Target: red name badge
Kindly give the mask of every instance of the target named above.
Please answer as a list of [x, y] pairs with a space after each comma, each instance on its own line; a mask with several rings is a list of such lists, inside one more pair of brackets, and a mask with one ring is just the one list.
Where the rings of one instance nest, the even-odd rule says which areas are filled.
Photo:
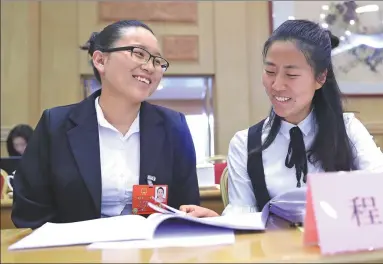
[[157, 212], [151, 208], [147, 205], [149, 201], [150, 202], [155, 204], [159, 206], [159, 203], [167, 204], [168, 185], [134, 185], [133, 187], [132, 210], [132, 214], [145, 215], [151, 214]]

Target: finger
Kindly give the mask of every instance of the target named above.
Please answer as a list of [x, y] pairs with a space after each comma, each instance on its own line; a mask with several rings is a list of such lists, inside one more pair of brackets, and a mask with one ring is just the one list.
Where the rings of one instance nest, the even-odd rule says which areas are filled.
[[191, 209], [190, 205], [184, 205], [180, 206], [180, 209], [179, 210], [184, 212], [188, 212], [192, 210]]
[[194, 211], [190, 211], [186, 214], [189, 216], [196, 217], [198, 218], [201, 217], [200, 213], [197, 212], [199, 211], [192, 210]]

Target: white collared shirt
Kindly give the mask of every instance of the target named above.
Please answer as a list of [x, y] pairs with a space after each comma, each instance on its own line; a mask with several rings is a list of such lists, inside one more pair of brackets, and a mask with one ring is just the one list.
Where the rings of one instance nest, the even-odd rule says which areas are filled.
[[[228, 163], [228, 192], [230, 204], [224, 209], [224, 214], [231, 213], [257, 212], [255, 197], [252, 184], [247, 171], [247, 161], [248, 151], [247, 147], [248, 135], [248, 129], [236, 133], [230, 142], [227, 161]], [[285, 165], [285, 159], [290, 141], [290, 129], [296, 126], [285, 121], [282, 121], [280, 130], [272, 144], [267, 149], [262, 152], [262, 156], [266, 185], [271, 198], [277, 195], [296, 187], [297, 182], [295, 174], [295, 167], [289, 169]], [[362, 123], [351, 113], [345, 113], [344, 117], [347, 133], [353, 146], [353, 153], [356, 158], [355, 162], [358, 170], [364, 170], [383, 171], [383, 154], [373, 141], [372, 137]], [[314, 113], [312, 112], [302, 121], [298, 125], [302, 132], [306, 149], [309, 149], [313, 142], [316, 132], [317, 125], [315, 119]], [[308, 162], [308, 173], [323, 172], [321, 167]], [[270, 126], [267, 126], [267, 119], [263, 125], [262, 141], [263, 143], [270, 131]], [[302, 187], [306, 185], [302, 181]]]
[[97, 97], [95, 103], [98, 125], [100, 152], [100, 157], [102, 184], [101, 213], [102, 217], [114, 216], [124, 214], [130, 214], [132, 210], [132, 189], [134, 185], [139, 183], [140, 149], [139, 114], [138, 114], [125, 136], [121, 133], [105, 119], [103, 112], [99, 104], [99, 97]]

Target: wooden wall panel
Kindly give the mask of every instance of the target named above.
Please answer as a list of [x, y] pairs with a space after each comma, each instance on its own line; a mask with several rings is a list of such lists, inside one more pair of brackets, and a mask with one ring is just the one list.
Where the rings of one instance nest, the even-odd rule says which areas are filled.
[[41, 50], [43, 51], [41, 54], [41, 91], [40, 96], [41, 106], [41, 111], [47, 108], [74, 103], [80, 101], [83, 97], [83, 91], [80, 82], [80, 77], [78, 67], [78, 59], [79, 49], [77, 35], [78, 27], [77, 2], [73, 1], [41, 1]]
[[345, 109], [348, 111], [358, 112], [357, 116], [364, 124], [371, 123], [383, 123], [383, 97], [347, 97], [345, 100]]
[[[193, 57], [199, 57], [198, 61], [188, 59], [186, 60], [170, 60], [171, 66], [166, 73], [171, 75], [178, 74], [185, 75], [194, 74], [212, 75], [215, 71], [214, 48], [213, 19], [213, 2], [209, 1], [194, 2], [197, 9], [198, 23], [193, 23], [161, 22], [145, 21], [151, 28], [160, 41], [161, 48], [163, 46], [162, 39], [163, 36], [171, 36], [175, 37], [187, 34], [191, 36], [198, 36], [198, 56], [193, 55]], [[91, 1], [78, 1], [78, 8], [78, 45], [84, 44], [89, 38], [91, 32], [102, 30], [108, 23], [99, 21], [98, 3]], [[79, 57], [80, 69], [80, 74], [93, 74], [89, 62], [89, 55], [85, 52], [81, 52]], [[145, 4], [153, 5], [158, 3], [149, 2]]]
[[5, 140], [11, 128], [16, 125], [22, 123], [30, 124], [34, 128], [39, 117], [39, 34], [39, 3], [32, 1], [25, 2], [19, 1], [1, 1], [1, 104], [1, 156], [8, 156]]
[[383, 102], [382, 104], [383, 98], [381, 97], [348, 97], [345, 101], [345, 108], [347, 111], [358, 112], [354, 115], [362, 122], [373, 136], [376, 142], [381, 148], [383, 151]]
[[125, 19], [133, 19], [151, 22], [176, 22], [197, 23], [198, 17], [198, 3], [193, 1], [159, 1], [155, 2], [151, 1], [131, 1], [127, 2], [117, 1], [105, 1], [98, 3], [99, 21], [108, 22], [112, 22]]
[[9, 128], [20, 123], [26, 123], [34, 126], [38, 118], [39, 68], [39, 2], [6, 1], [1, 3], [1, 123], [2, 127]]
[[[265, 1], [214, 1], [214, 27], [215, 47], [214, 51], [215, 57], [215, 75], [214, 108], [215, 128], [217, 131], [215, 139], [216, 153], [221, 154], [226, 154], [228, 150], [228, 145], [231, 139], [237, 131], [244, 129], [257, 122], [266, 115], [269, 108], [268, 100], [261, 83], [262, 61], [261, 53], [263, 44], [269, 35], [268, 26], [268, 3]], [[237, 19], [230, 19], [233, 17]]]
[[198, 35], [170, 36], [166, 35], [162, 37], [163, 53], [165, 58], [170, 61], [185, 61], [198, 62], [199, 58], [199, 41]]
[[269, 100], [262, 83], [261, 79], [261, 75], [263, 71], [263, 56], [262, 54], [264, 43], [271, 33], [270, 31], [270, 27], [266, 26], [270, 22], [268, 18], [269, 14], [269, 2], [263, 1], [246, 1], [246, 25], [248, 34], [247, 35], [247, 66], [249, 82], [249, 97], [248, 101], [249, 105], [249, 121], [250, 125], [255, 124], [267, 116], [271, 107]]

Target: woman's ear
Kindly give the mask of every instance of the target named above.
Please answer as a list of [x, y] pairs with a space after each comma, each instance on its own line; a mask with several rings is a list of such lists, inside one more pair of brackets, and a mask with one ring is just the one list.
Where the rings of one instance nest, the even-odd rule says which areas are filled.
[[103, 73], [104, 71], [104, 56], [102, 52], [98, 50], [95, 50], [92, 57], [92, 61], [94, 66], [98, 71], [99, 73]]
[[328, 73], [327, 69], [322, 73], [320, 74], [317, 80], [316, 85], [316, 90], [320, 89], [324, 84], [326, 82], [327, 76], [327, 71]]

